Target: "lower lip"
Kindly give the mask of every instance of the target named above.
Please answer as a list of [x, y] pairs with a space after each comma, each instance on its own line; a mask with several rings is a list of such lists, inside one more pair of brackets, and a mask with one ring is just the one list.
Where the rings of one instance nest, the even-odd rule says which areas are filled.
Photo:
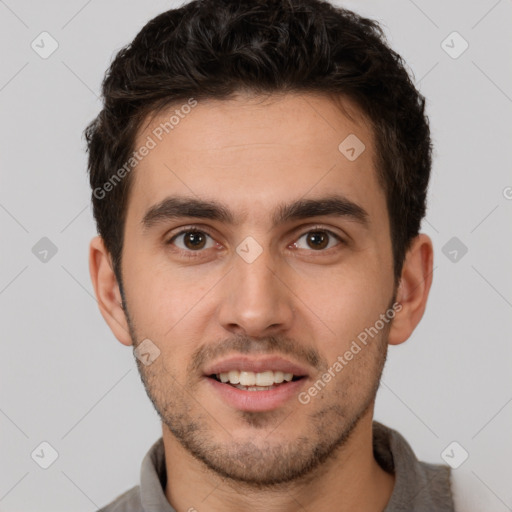
[[223, 383], [209, 377], [205, 377], [206, 379], [216, 392], [221, 395], [222, 399], [235, 409], [243, 411], [260, 412], [268, 411], [276, 409], [282, 406], [291, 399], [297, 396], [300, 389], [304, 384], [306, 378], [281, 384], [272, 389], [263, 391], [248, 391], [239, 389], [229, 384]]

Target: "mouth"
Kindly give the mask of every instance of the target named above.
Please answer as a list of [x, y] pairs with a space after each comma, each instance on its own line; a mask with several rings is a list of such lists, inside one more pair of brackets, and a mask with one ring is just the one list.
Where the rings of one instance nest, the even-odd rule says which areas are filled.
[[257, 372], [237, 370], [230, 370], [232, 371], [209, 375], [209, 378], [213, 379], [220, 383], [229, 385], [243, 391], [268, 391], [284, 385], [290, 382], [295, 382], [304, 378], [304, 375], [295, 375], [289, 372], [285, 372], [278, 370], [268, 370], [261, 372]]
[[296, 396], [308, 378], [307, 370], [292, 362], [279, 357], [267, 357], [258, 359], [243, 357], [235, 357], [220, 362], [206, 369], [204, 376], [218, 398], [231, 407], [237, 410], [244, 411], [261, 412], [276, 409], [284, 405]]

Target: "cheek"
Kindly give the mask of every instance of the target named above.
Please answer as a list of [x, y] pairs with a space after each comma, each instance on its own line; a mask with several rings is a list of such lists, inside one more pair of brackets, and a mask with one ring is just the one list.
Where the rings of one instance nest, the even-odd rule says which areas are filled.
[[138, 335], [146, 337], [166, 346], [172, 346], [174, 350], [180, 350], [180, 346], [186, 344], [186, 340], [196, 335], [192, 332], [200, 326], [199, 318], [207, 315], [204, 310], [209, 294], [214, 293], [213, 287], [222, 275], [211, 270], [207, 272], [202, 273], [192, 267], [184, 268], [172, 268], [164, 261], [157, 261], [149, 255], [145, 256], [141, 253], [136, 257], [126, 261], [125, 275], [130, 276], [125, 283], [125, 289], [130, 312]]
[[302, 298], [302, 314], [314, 324], [320, 349], [325, 350], [327, 358], [336, 358], [364, 329], [374, 325], [380, 314], [385, 312], [391, 293], [387, 277], [378, 270], [378, 265], [372, 264], [366, 260], [365, 264], [333, 267], [329, 272], [301, 278], [296, 281], [297, 296]]

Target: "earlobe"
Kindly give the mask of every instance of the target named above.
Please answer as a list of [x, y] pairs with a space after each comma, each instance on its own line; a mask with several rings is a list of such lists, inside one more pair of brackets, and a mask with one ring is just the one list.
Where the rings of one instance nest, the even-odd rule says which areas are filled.
[[396, 315], [391, 326], [388, 339], [388, 344], [395, 345], [402, 343], [408, 339], [420, 321], [424, 313], [432, 281], [433, 265], [433, 249], [431, 239], [425, 234], [420, 234], [414, 238], [406, 255], [402, 270], [400, 283], [397, 292], [396, 302], [401, 304], [401, 309]]
[[118, 340], [125, 345], [130, 346], [132, 342], [128, 327], [126, 316], [122, 304], [122, 299], [116, 277], [112, 267], [110, 255], [106, 249], [103, 240], [100, 236], [96, 236], [90, 241], [89, 260], [89, 265], [90, 275], [101, 314]]

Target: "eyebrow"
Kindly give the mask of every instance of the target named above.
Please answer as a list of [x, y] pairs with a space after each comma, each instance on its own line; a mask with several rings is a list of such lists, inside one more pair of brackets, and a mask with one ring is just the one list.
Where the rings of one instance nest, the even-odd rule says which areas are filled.
[[[302, 199], [289, 203], [278, 205], [272, 216], [272, 221], [274, 226], [295, 220], [301, 220], [318, 216], [329, 216], [344, 217], [357, 222], [365, 228], [369, 228], [369, 215], [364, 208], [343, 196], [337, 195], [332, 195], [327, 197], [312, 199]], [[156, 225], [169, 220], [187, 217], [212, 220], [231, 225], [237, 225], [235, 216], [227, 206], [212, 200], [204, 200], [180, 196], [171, 196], [148, 209], [141, 222], [145, 232]]]

